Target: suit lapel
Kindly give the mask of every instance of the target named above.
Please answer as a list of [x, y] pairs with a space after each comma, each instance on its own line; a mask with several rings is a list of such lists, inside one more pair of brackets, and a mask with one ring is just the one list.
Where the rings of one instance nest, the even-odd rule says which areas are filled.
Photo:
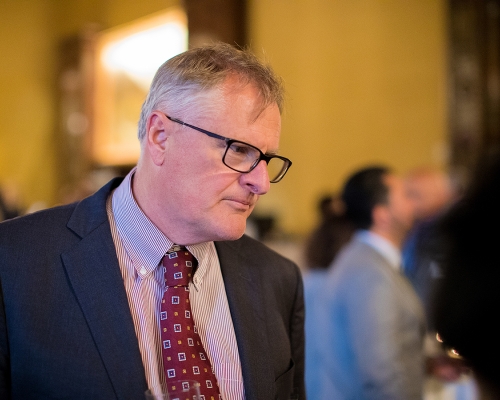
[[98, 201], [99, 193], [83, 201], [76, 209], [68, 226], [83, 237], [71, 250], [61, 255], [70, 282], [113, 386], [118, 398], [142, 398], [147, 387], [143, 365], [125, 290], [105, 209], [105, 203], [101, 199], [107, 197], [108, 190]]
[[274, 381], [274, 375], [269, 358], [270, 351], [266, 331], [264, 304], [266, 299], [261, 298], [261, 278], [258, 273], [259, 268], [252, 268], [252, 264], [257, 261], [243, 255], [240, 251], [239, 241], [232, 242], [216, 242], [216, 246], [220, 263], [232, 319], [235, 331], [242, 368], [246, 399], [250, 400], [254, 399], [273, 398], [275, 394]]

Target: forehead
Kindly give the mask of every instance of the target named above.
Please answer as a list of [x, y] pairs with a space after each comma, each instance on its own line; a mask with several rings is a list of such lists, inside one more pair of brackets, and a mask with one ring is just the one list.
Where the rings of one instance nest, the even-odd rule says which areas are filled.
[[240, 114], [249, 119], [250, 122], [257, 120], [262, 112], [267, 109], [270, 105], [265, 103], [264, 97], [255, 83], [237, 75], [229, 75], [220, 86], [221, 100], [221, 106], [227, 111], [230, 109], [237, 109], [242, 108], [238, 111], [246, 111]]
[[[237, 77], [233, 76], [228, 78], [217, 88], [210, 91], [196, 107], [193, 117], [203, 128], [233, 139], [245, 141], [260, 147], [264, 139], [278, 141], [281, 128], [281, 117], [277, 103], [265, 106], [262, 96], [256, 86], [250, 82], [243, 81]], [[271, 147], [277, 147], [276, 143]]]

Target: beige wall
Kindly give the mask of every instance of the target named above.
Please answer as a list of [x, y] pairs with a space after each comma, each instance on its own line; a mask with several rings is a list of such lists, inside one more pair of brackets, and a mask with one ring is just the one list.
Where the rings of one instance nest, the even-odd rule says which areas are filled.
[[139, 1], [135, 0], [52, 0], [54, 12], [55, 23], [54, 27], [57, 31], [59, 36], [74, 34], [84, 27], [88, 23], [95, 23], [104, 29], [110, 28], [133, 21], [133, 20], [159, 11], [171, 6], [180, 4], [182, 0], [143, 0]]
[[51, 203], [55, 189], [55, 168], [53, 144], [54, 107], [54, 46], [51, 25], [51, 5], [49, 0], [30, 1], [26, 0], [8, 0], [0, 2], [0, 86], [1, 90], [0, 103], [0, 184], [17, 188], [20, 196], [26, 203], [37, 199]]
[[158, 11], [170, 6], [179, 4], [179, 0], [69, 0], [6, 0], [0, 2], [0, 87], [2, 91], [0, 98], [0, 186], [17, 187], [22, 206], [26, 207], [37, 201], [41, 201], [48, 205], [53, 205], [57, 198], [58, 167], [55, 153], [56, 107], [55, 97], [57, 84], [56, 73], [58, 54], [58, 46], [62, 39], [80, 33], [89, 23], [95, 23], [104, 29], [119, 25]]
[[[388, 163], [401, 172], [420, 164], [446, 165], [443, 150], [446, 146], [446, 0], [316, 0], [249, 0], [249, 23], [251, 46], [260, 55], [263, 51], [285, 81], [288, 93], [288, 103], [284, 117], [281, 152], [291, 158], [294, 164], [284, 181], [272, 187], [271, 192], [262, 198], [257, 212], [277, 214], [281, 226], [289, 233], [306, 234], [315, 222], [315, 206], [319, 194], [338, 189], [349, 171], [370, 162]], [[61, 38], [79, 32], [89, 22], [95, 22], [104, 28], [112, 27], [177, 4], [180, 0], [18, 0], [0, 1], [0, 85], [3, 94], [0, 98], [0, 182], [11, 181], [18, 185], [25, 205], [40, 199], [51, 205], [56, 199], [57, 170], [54, 155], [55, 104], [54, 100], [57, 45]]]
[[315, 221], [315, 209], [318, 196], [326, 191], [338, 190], [346, 176], [354, 169], [367, 163], [382, 162], [390, 165], [402, 172], [416, 165], [427, 164], [441, 166], [446, 162], [442, 152], [446, 142], [446, 10], [444, 0], [364, 0], [307, 1], [303, 0], [250, 0], [250, 23], [252, 46], [256, 52], [264, 51], [278, 72], [284, 77], [288, 93], [288, 103], [283, 125], [281, 149], [295, 163], [283, 182], [272, 187], [272, 193], [262, 199], [257, 211], [275, 213], [286, 231], [301, 234], [307, 232]]

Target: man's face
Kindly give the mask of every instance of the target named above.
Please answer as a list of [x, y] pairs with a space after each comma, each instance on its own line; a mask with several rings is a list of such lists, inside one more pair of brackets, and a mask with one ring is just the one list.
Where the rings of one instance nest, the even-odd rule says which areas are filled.
[[[179, 244], [190, 244], [214, 240], [233, 240], [242, 236], [245, 230], [247, 218], [252, 211], [259, 197], [269, 190], [270, 184], [265, 161], [261, 161], [255, 169], [248, 173], [240, 173], [232, 170], [223, 164], [222, 159], [226, 146], [223, 140], [215, 139], [195, 130], [182, 126], [171, 121], [166, 121], [166, 130], [170, 132], [166, 141], [165, 160], [161, 168], [159, 185], [165, 196], [157, 200], [166, 220], [169, 231], [164, 233]], [[281, 127], [281, 118], [277, 105], [273, 104], [265, 109], [261, 109], [257, 91], [252, 84], [243, 85], [234, 78], [230, 78], [222, 85], [222, 96], [215, 97], [210, 106], [210, 114], [194, 106], [185, 122], [229, 138], [246, 142], [255, 146], [265, 153], [277, 153]]]
[[444, 173], [433, 171], [424, 171], [422, 172], [417, 172], [408, 176], [405, 181], [405, 185], [408, 193], [414, 204], [415, 218], [421, 220], [435, 216], [451, 202], [452, 198], [452, 193], [449, 181]]
[[384, 178], [384, 182], [387, 186], [389, 190], [389, 196], [388, 207], [391, 218], [392, 229], [399, 235], [405, 235], [411, 228], [414, 221], [414, 205], [408, 194], [402, 179], [393, 174], [389, 174]]

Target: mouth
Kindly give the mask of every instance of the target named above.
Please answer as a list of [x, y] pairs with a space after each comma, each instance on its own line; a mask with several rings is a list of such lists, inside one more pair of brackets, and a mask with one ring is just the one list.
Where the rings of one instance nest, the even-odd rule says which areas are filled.
[[232, 206], [238, 209], [243, 210], [245, 211], [253, 208], [256, 202], [256, 200], [252, 200], [240, 198], [236, 198], [230, 197], [230, 198], [223, 199], [227, 201], [232, 205]]

